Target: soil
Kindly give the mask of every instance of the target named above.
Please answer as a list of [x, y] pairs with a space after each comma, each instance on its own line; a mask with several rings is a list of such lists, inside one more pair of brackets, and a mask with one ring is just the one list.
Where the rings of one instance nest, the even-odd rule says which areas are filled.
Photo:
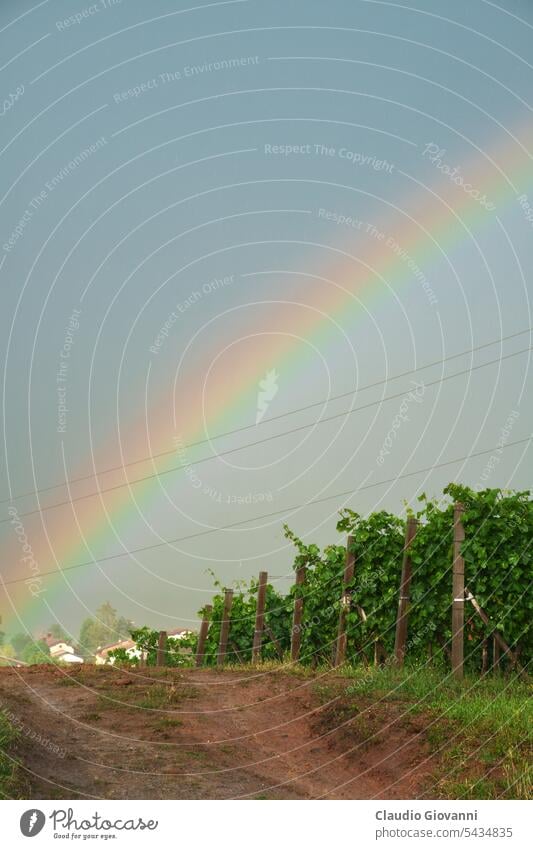
[[400, 702], [372, 703], [346, 696], [346, 680], [332, 675], [303, 677], [277, 670], [244, 671], [146, 669], [129, 672], [115, 668], [86, 666], [69, 669], [40, 666], [26, 669], [0, 668], [0, 705], [20, 732], [13, 755], [19, 761], [23, 798], [170, 799], [274, 799], [414, 799], [424, 796], [438, 767], [427, 744], [424, 716], [408, 716]]

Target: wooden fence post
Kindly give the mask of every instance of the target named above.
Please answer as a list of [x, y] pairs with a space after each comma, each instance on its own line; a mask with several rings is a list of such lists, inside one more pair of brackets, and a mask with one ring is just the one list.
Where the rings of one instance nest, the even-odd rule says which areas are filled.
[[482, 642], [482, 661], [481, 668], [482, 676], [486, 674], [488, 670], [488, 640], [486, 637]]
[[268, 573], [262, 570], [259, 574], [259, 579], [257, 595], [257, 600], [255, 626], [253, 641], [252, 658], [252, 662], [257, 664], [261, 659], [261, 650], [265, 619], [264, 611], [265, 611], [266, 592], [268, 579]]
[[374, 642], [374, 666], [381, 666], [385, 663], [386, 659], [386, 653], [383, 646], [382, 642], [378, 638]]
[[350, 596], [348, 588], [354, 577], [355, 557], [351, 550], [352, 538], [350, 535], [347, 540], [345, 564], [343, 580], [343, 592], [340, 603], [338, 631], [334, 666], [337, 667], [345, 662], [347, 645], [346, 624], [346, 619], [347, 613], [350, 607]]
[[212, 605], [206, 605], [204, 608], [204, 613], [199, 632], [196, 657], [196, 666], [200, 668], [203, 664], [205, 655], [205, 647], [210, 621], [210, 615], [212, 611]]
[[406, 525], [405, 539], [400, 586], [395, 639], [395, 660], [398, 665], [402, 667], [404, 661], [406, 649], [408, 626], [408, 612], [410, 597], [410, 586], [412, 574], [412, 564], [409, 548], [416, 534], [417, 528], [417, 520], [413, 517], [408, 517]]
[[224, 602], [223, 617], [221, 624], [220, 636], [217, 659], [217, 665], [222, 666], [226, 658], [228, 641], [230, 626], [230, 616], [233, 597], [233, 589], [226, 589]]
[[493, 672], [499, 671], [500, 667], [500, 647], [496, 639], [495, 635], [493, 635], [493, 665], [492, 663]]
[[159, 631], [158, 645], [156, 659], [156, 666], [161, 667], [166, 665], [167, 631]]
[[[294, 607], [291, 640], [291, 662], [298, 662], [301, 644], [301, 624], [303, 616], [304, 601], [303, 597], [296, 597], [294, 603]], [[306, 566], [299, 566], [296, 572], [296, 587], [301, 587], [305, 584]]]
[[465, 587], [464, 560], [461, 551], [461, 546], [465, 538], [464, 530], [462, 522], [463, 505], [458, 502], [454, 505], [453, 534], [453, 569], [452, 592], [453, 596], [452, 611], [452, 635], [451, 658], [452, 672], [456, 678], [463, 678], [464, 670], [464, 591]]

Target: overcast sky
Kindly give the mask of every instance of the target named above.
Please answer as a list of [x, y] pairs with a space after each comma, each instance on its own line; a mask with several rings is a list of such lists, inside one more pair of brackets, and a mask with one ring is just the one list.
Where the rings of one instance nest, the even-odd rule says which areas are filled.
[[211, 592], [210, 567], [226, 583], [267, 569], [285, 589], [293, 555], [282, 534], [283, 520], [308, 541], [337, 542], [336, 514], [345, 504], [362, 513], [384, 508], [400, 512], [423, 491], [437, 495], [448, 481], [523, 489], [531, 487], [531, 426], [530, 303], [533, 250], [533, 125], [529, 100], [533, 86], [533, 6], [528, 2], [382, 2], [378, 0], [229, 0], [225, 2], [2, 0], [0, 7], [0, 180], [0, 250], [3, 419], [0, 612], [6, 629], [37, 631], [55, 619], [77, 633], [79, 622], [106, 599], [138, 623], [170, 628], [191, 623]]

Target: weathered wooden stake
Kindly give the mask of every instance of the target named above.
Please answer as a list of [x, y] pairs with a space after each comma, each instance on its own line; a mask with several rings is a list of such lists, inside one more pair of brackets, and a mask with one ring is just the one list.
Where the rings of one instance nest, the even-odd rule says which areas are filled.
[[222, 666], [225, 661], [227, 652], [227, 648], [230, 626], [230, 616], [233, 597], [233, 589], [226, 589], [224, 602], [223, 617], [221, 625], [219, 644], [217, 659], [217, 665]]
[[159, 631], [158, 645], [156, 659], [156, 665], [159, 667], [166, 666], [167, 631]]
[[[291, 662], [298, 662], [301, 644], [301, 624], [303, 616], [304, 601], [303, 597], [295, 597], [291, 638]], [[305, 584], [306, 567], [302, 566], [297, 569], [295, 582], [297, 587], [301, 587]]]
[[493, 635], [493, 671], [500, 671], [500, 647], [496, 639], [496, 635]]
[[259, 579], [257, 595], [257, 600], [255, 626], [253, 641], [252, 658], [252, 662], [256, 663], [261, 660], [261, 650], [265, 620], [264, 612], [265, 610], [266, 593], [268, 578], [268, 573], [262, 570], [259, 574]]
[[230, 644], [235, 655], [235, 656], [239, 663], [243, 663], [244, 662], [242, 654], [241, 654], [237, 645], [234, 641], [230, 641]]
[[203, 664], [205, 655], [205, 647], [210, 621], [210, 615], [212, 611], [212, 605], [206, 605], [204, 608], [204, 613], [199, 632], [196, 657], [196, 666], [200, 668]]
[[374, 642], [374, 666], [381, 666], [385, 663], [386, 659], [386, 653], [383, 646], [382, 642], [378, 638]]
[[[518, 657], [517, 653], [512, 651], [510, 647], [506, 642], [497, 629], [493, 629], [493, 667], [496, 662], [499, 664], [500, 658], [500, 650], [502, 650], [504, 655], [509, 657], [513, 668], [516, 667], [521, 676], [525, 675], [525, 671], [518, 663]], [[465, 586], [465, 596], [471, 603], [485, 625], [490, 627], [492, 623], [486, 613], [481, 607], [475, 598]]]
[[453, 599], [452, 606], [452, 636], [451, 659], [452, 673], [457, 678], [463, 678], [464, 672], [464, 586], [465, 582], [464, 569], [464, 559], [461, 552], [461, 546], [465, 537], [462, 521], [463, 505], [458, 502], [454, 505], [453, 544], [453, 569], [452, 592]]
[[265, 630], [269, 636], [276, 651], [280, 660], [283, 660], [283, 651], [278, 640], [277, 640], [275, 635], [271, 628], [267, 625], [265, 625]]
[[481, 671], [484, 676], [488, 672], [488, 641], [485, 637], [482, 642], [482, 660]]
[[347, 641], [346, 626], [346, 619], [350, 606], [350, 594], [348, 588], [353, 579], [355, 564], [355, 558], [354, 554], [351, 550], [352, 542], [352, 536], [347, 537], [346, 555], [343, 582], [343, 592], [340, 603], [338, 632], [334, 664], [335, 668], [344, 663], [346, 656]]
[[408, 626], [408, 612], [410, 596], [410, 586], [412, 574], [412, 563], [409, 549], [412, 541], [416, 535], [417, 527], [417, 520], [413, 517], [409, 517], [407, 520], [400, 586], [395, 639], [395, 660], [398, 665], [402, 667], [404, 661], [406, 649]]

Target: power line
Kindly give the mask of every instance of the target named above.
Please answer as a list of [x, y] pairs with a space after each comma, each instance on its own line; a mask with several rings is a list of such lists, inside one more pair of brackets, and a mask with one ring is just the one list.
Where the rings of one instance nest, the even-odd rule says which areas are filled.
[[[106, 556], [61, 568], [39, 573], [39, 577], [43, 577], [88, 566], [92, 566], [128, 555], [132, 555], [201, 537], [225, 530], [230, 530], [249, 523], [269, 518], [309, 506], [322, 503], [390, 483], [409, 477], [424, 473], [460, 462], [518, 445], [532, 442], [533, 436], [522, 439], [510, 442], [503, 446], [496, 446], [477, 452], [410, 472], [405, 473], [389, 479], [365, 485], [356, 489], [351, 489], [271, 512], [247, 519], [237, 521], [227, 525], [217, 527], [176, 538]], [[20, 578], [7, 581], [2, 580], [3, 586], [24, 582], [27, 578]]]
[[[315, 427], [396, 399], [405, 397], [406, 392], [404, 391], [369, 403], [275, 434], [253, 442], [220, 452], [164, 470], [149, 474], [134, 480], [128, 481], [46, 506], [19, 514], [19, 518], [28, 517], [46, 512], [53, 509], [65, 506], [124, 488], [137, 485], [151, 479], [160, 478], [165, 475], [236, 453], [310, 428]], [[430, 387], [441, 384], [449, 380], [459, 377], [530, 351], [532, 347], [524, 349], [441, 378], [423, 384], [424, 388]], [[12, 521], [9, 517], [0, 520], [0, 525]]]
[[[448, 362], [466, 355], [531, 332], [533, 328], [529, 327], [523, 330], [497, 339], [401, 373], [321, 400], [275, 415], [256, 424], [244, 425], [188, 444], [183, 448], [186, 450], [241, 432], [258, 427], [315, 407], [382, 385], [432, 367]], [[0, 499], [0, 504], [14, 501], [26, 497], [47, 492], [51, 490], [98, 477], [99, 476], [117, 471], [176, 453], [174, 448], [116, 466], [107, 468], [91, 474], [74, 478], [68, 479], [60, 483], [22, 493], [6, 499]]]

